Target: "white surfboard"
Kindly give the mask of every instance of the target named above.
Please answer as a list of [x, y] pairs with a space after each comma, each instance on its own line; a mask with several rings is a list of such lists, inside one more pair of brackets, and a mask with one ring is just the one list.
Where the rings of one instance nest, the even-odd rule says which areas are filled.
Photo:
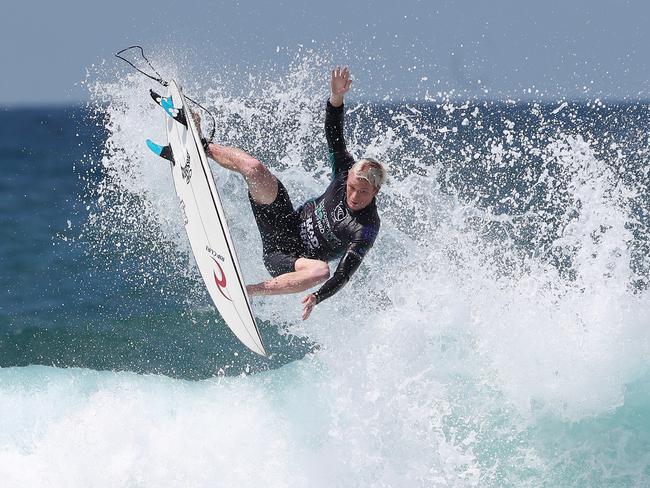
[[184, 110], [186, 117], [187, 127], [165, 114], [165, 121], [169, 143], [171, 147], [175, 163], [172, 167], [173, 180], [184, 217], [186, 230], [195, 259], [210, 296], [225, 322], [239, 340], [251, 350], [263, 356], [267, 356], [252, 310], [238, 260], [215, 183], [197, 130], [192, 119], [188, 106], [179, 86], [172, 80], [169, 84], [169, 92], [174, 108]]

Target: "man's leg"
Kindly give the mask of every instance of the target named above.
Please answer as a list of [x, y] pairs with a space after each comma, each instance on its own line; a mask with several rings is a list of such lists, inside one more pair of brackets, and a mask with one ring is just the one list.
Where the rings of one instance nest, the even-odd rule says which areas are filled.
[[211, 143], [208, 147], [207, 155], [223, 167], [240, 173], [246, 180], [251, 196], [256, 203], [267, 205], [273, 203], [276, 198], [278, 190], [278, 182], [275, 176], [259, 161], [242, 150], [232, 147], [223, 146]]
[[272, 279], [258, 284], [251, 285], [247, 285], [247, 291], [250, 296], [263, 295], [272, 295], [296, 293], [304, 291], [314, 286], [327, 280], [330, 274], [329, 267], [326, 262], [318, 260], [303, 258], [298, 258], [295, 264], [295, 271], [283, 274]]
[[[228, 169], [238, 172], [243, 175], [248, 185], [250, 195], [256, 203], [263, 205], [269, 205], [275, 201], [278, 193], [278, 180], [262, 163], [245, 152], [236, 148], [223, 146], [216, 144], [209, 144], [207, 154], [219, 164]], [[328, 264], [323, 261], [304, 258], [298, 258], [295, 263], [295, 271], [286, 273], [261, 283], [247, 286], [249, 296], [286, 294], [301, 292], [327, 280], [330, 274]]]

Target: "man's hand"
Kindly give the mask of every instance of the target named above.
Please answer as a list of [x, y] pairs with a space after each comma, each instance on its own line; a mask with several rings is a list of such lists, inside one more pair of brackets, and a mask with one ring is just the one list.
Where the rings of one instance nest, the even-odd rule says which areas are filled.
[[330, 103], [336, 107], [343, 105], [344, 94], [348, 92], [352, 83], [352, 79], [350, 79], [350, 73], [348, 67], [342, 67], [338, 66], [331, 73], [331, 90]]
[[313, 294], [309, 294], [303, 298], [302, 303], [304, 306], [302, 316], [302, 320], [306, 320], [310, 315], [312, 311], [316, 304], [316, 296]]

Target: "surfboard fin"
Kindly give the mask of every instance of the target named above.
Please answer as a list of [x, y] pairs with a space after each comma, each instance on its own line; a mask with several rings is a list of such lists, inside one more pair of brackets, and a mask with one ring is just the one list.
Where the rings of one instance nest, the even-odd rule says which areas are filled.
[[185, 112], [182, 108], [180, 109], [174, 107], [171, 96], [169, 97], [163, 97], [154, 91], [155, 90], [150, 89], [150, 94], [152, 98], [158, 105], [162, 107], [165, 112], [171, 117], [178, 122], [187, 127], [187, 122]]
[[148, 139], [147, 138], [146, 143], [150, 150], [159, 156], [169, 161], [175, 166], [175, 163], [170, 145], [161, 146]]

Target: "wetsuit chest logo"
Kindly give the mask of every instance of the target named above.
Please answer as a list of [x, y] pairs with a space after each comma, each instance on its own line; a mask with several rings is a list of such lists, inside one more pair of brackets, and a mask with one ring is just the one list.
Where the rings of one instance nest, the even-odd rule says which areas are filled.
[[307, 246], [307, 248], [312, 250], [319, 247], [320, 244], [318, 238], [316, 237], [313, 223], [311, 215], [314, 210], [314, 206], [313, 202], [309, 202], [305, 204], [305, 208], [303, 211], [307, 217], [303, 219], [300, 225], [300, 234], [302, 242]]
[[316, 207], [315, 211], [316, 223], [318, 230], [327, 243], [331, 246], [337, 246], [340, 242], [334, 233], [332, 227], [332, 225], [327, 217], [327, 213], [325, 207], [325, 202], [323, 199]]
[[306, 217], [301, 224], [301, 237], [303, 242], [311, 251], [321, 247], [324, 242], [331, 247], [335, 247], [340, 245], [340, 241], [335, 235], [328, 217], [328, 213], [325, 208], [325, 202], [321, 201], [317, 205], [307, 208], [307, 213]]
[[348, 215], [347, 211], [344, 207], [343, 203], [339, 203], [331, 213], [330, 215], [332, 219], [335, 223], [338, 223], [344, 220]]

